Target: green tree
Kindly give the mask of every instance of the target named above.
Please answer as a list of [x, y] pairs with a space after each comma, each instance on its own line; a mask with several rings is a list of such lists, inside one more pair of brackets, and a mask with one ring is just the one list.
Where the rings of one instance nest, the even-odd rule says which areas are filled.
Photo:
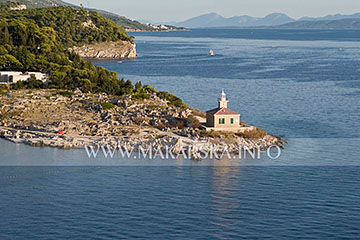
[[135, 93], [136, 93], [140, 92], [142, 88], [142, 84], [140, 80], [139, 83], [138, 81], [135, 85]]
[[4, 21], [0, 22], [0, 44], [9, 44], [10, 42], [10, 36], [6, 22], [2, 22]]
[[14, 56], [7, 54], [0, 56], [0, 69], [3, 70], [22, 70], [23, 66], [22, 65]]
[[0, 55], [4, 55], [8, 53], [7, 49], [3, 46], [0, 46]]

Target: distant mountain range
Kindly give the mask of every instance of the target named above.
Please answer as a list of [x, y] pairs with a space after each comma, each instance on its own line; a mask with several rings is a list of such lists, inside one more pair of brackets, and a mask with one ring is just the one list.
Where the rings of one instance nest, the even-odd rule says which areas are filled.
[[348, 15], [337, 14], [335, 15], [328, 15], [324, 17], [313, 18], [309, 17], [303, 17], [297, 20], [300, 21], [330, 21], [334, 20], [351, 19], [360, 18], [360, 13], [354, 13], [356, 14]]
[[214, 13], [210, 13], [189, 19], [182, 22], [173, 23], [173, 25], [178, 26], [183, 26], [189, 28], [197, 28], [220, 27], [228, 27], [226, 26], [232, 27], [236, 26], [240, 27], [259, 26], [267, 26], [278, 25], [288, 23], [295, 21], [295, 20], [291, 18], [284, 14], [277, 13], [271, 14], [263, 18], [257, 18], [249, 16], [235, 16], [230, 18], [226, 18], [218, 14]]
[[[164, 24], [177, 27], [196, 28], [247, 28], [251, 27], [262, 28], [297, 29], [360, 29], [360, 13], [356, 13], [351, 15], [343, 15], [339, 14], [322, 17], [313, 18], [311, 17], [304, 17], [297, 19], [292, 18], [282, 13], [276, 13], [270, 14], [262, 18], [243, 15], [245, 16], [236, 16], [228, 18], [222, 16], [216, 13], [209, 13], [180, 22], [169, 22], [157, 23], [147, 20], [141, 20], [137, 21], [112, 13], [103, 10], [93, 9], [88, 9], [96, 11], [102, 16], [110, 19], [119, 25], [126, 29], [133, 29], [147, 31], [153, 31], [154, 27], [143, 23]], [[58, 6], [71, 6], [78, 9], [80, 7], [61, 0], [0, 0], [0, 2], [12, 1], [15, 2], [22, 2], [29, 8], [55, 7]]]
[[309, 21], [298, 21], [290, 23], [277, 26], [268, 27], [268, 28], [283, 29], [321, 29], [352, 30], [360, 30], [360, 18], [351, 18], [351, 19], [329, 20], [313, 21], [315, 20]]
[[349, 15], [343, 15], [339, 14], [322, 17], [313, 18], [309, 17], [304, 17], [297, 19], [292, 18], [282, 13], [273, 13], [262, 18], [247, 16], [237, 16], [226, 18], [216, 13], [209, 13], [180, 22], [171, 22], [167, 23], [178, 27], [195, 28], [207, 28], [240, 27], [255, 27], [274, 28], [275, 26], [281, 28], [307, 28], [312, 29], [316, 28], [345, 29], [360, 29], [357, 22], [360, 18], [360, 13]]

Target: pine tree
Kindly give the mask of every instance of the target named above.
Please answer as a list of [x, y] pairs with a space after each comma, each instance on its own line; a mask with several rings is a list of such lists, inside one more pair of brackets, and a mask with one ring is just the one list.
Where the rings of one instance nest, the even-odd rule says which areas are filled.
[[10, 36], [8, 28], [6, 23], [0, 23], [0, 43], [1, 45], [10, 44]]
[[3, 37], [2, 41], [3, 39], [3, 44], [10, 44], [10, 36], [9, 31], [7, 26], [5, 26], [4, 29]]

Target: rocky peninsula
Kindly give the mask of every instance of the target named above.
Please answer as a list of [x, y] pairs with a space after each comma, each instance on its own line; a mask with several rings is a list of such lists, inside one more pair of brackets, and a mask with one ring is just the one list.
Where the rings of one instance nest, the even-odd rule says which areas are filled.
[[104, 42], [93, 44], [85, 44], [81, 46], [75, 46], [69, 49], [73, 51], [79, 55], [83, 58], [92, 58], [115, 59], [127, 59], [136, 58], [137, 56], [136, 48], [136, 44], [129, 41], [118, 41], [114, 42]]
[[68, 149], [100, 144], [114, 146], [123, 145], [160, 147], [173, 146], [178, 149], [182, 145], [229, 145], [229, 152], [235, 153], [240, 147], [253, 149], [259, 146], [262, 150], [274, 145], [282, 147], [284, 142], [281, 138], [273, 136], [258, 128], [249, 126], [236, 133], [216, 132], [209, 132], [205, 130], [201, 123], [205, 114], [200, 111], [188, 108], [174, 106], [154, 93], [149, 99], [138, 100], [129, 95], [120, 97], [103, 94], [89, 94], [76, 90], [71, 92], [55, 90], [18, 90], [7, 94], [3, 92], [0, 96], [0, 137], [16, 143], [22, 143], [34, 146], [47, 146]]

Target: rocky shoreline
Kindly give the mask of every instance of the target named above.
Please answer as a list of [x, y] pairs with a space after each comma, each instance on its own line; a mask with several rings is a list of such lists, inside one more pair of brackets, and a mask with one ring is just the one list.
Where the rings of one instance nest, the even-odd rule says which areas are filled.
[[83, 58], [90, 58], [113, 59], [129, 59], [136, 58], [137, 56], [136, 48], [136, 44], [128, 41], [117, 41], [115, 42], [105, 42], [94, 44], [86, 44], [82, 46], [75, 46], [69, 49], [69, 50], [73, 51], [79, 55]]
[[159, 30], [150, 30], [134, 29], [125, 29], [127, 33], [131, 33], [134, 32], [132, 33], [141, 32], [187, 32], [192, 30], [190, 29], [175, 29]]
[[283, 147], [284, 141], [280, 138], [267, 134], [260, 138], [254, 139], [245, 137], [240, 134], [224, 133], [207, 133], [194, 119], [201, 119], [202, 113], [197, 110], [179, 108], [153, 94], [150, 99], [136, 100], [129, 96], [119, 97], [102, 94], [85, 94], [78, 91], [71, 92], [71, 96], [62, 96], [57, 90], [37, 90], [33, 92], [22, 90], [13, 93], [9, 96], [2, 95], [0, 109], [0, 136], [15, 143], [21, 143], [33, 146], [45, 146], [68, 149], [100, 145], [107, 146], [123, 146], [128, 145], [137, 148], [141, 146], [145, 148], [149, 146], [162, 149], [173, 146], [175, 154], [182, 147], [194, 146], [198, 147], [202, 146], [209, 147], [214, 145], [227, 146], [230, 153], [237, 153], [239, 148], [247, 148], [251, 150], [259, 147], [263, 150], [274, 145]]

